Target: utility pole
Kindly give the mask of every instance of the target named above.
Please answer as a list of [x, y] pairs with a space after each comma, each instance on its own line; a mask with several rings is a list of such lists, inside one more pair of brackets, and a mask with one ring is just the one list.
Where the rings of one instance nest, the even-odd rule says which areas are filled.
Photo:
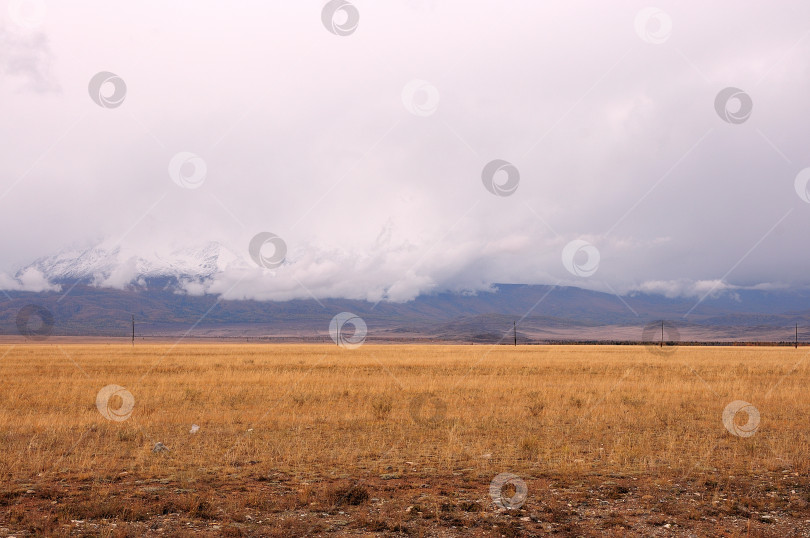
[[664, 340], [664, 322], [662, 319], [661, 326], [661, 338], [660, 347], [663, 348]]
[[517, 322], [513, 321], [514, 339], [514, 344], [515, 348], [517, 346], [516, 327], [516, 323]]
[[795, 341], [794, 348], [797, 349], [798, 347], [798, 323], [796, 323], [795, 337]]
[[132, 347], [134, 347], [135, 335], [135, 325], [134, 314], [132, 314], [132, 321], [131, 325], [132, 329]]

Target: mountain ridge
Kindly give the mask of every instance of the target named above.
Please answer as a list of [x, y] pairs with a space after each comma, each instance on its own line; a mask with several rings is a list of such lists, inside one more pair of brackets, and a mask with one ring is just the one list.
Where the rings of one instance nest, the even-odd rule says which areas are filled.
[[17, 277], [36, 269], [52, 287], [44, 291], [6, 291], [7, 300], [0, 304], [0, 334], [15, 334], [17, 313], [28, 304], [41, 306], [54, 314], [54, 334], [86, 336], [123, 336], [131, 333], [131, 316], [135, 314], [139, 335], [160, 335], [181, 334], [193, 327], [197, 334], [228, 336], [328, 335], [329, 321], [339, 312], [350, 312], [365, 319], [371, 334], [456, 341], [482, 340], [508, 331], [515, 321], [524, 339], [591, 339], [596, 335], [603, 339], [637, 337], [641, 326], [659, 320], [667, 320], [698, 338], [739, 338], [774, 338], [795, 324], [810, 324], [810, 290], [734, 289], [705, 296], [702, 301], [694, 297], [670, 297], [638, 290], [622, 295], [569, 286], [514, 284], [493, 284], [491, 289], [474, 292], [439, 291], [420, 295], [408, 302], [372, 301], [340, 298], [294, 299], [284, 301], [226, 300], [217, 295], [189, 293], [185, 282], [210, 280], [229, 267], [255, 268], [251, 261], [214, 241], [197, 246], [185, 247], [144, 257], [115, 245], [98, 245], [92, 248], [67, 250], [39, 259], [18, 271]]
[[[525, 339], [592, 339], [594, 335], [602, 335], [603, 339], [639, 337], [642, 326], [660, 320], [669, 320], [685, 331], [726, 338], [753, 337], [772, 338], [775, 333], [789, 335], [792, 324], [810, 325], [810, 310], [778, 312], [746, 311], [747, 304], [760, 308], [769, 301], [759, 292], [745, 292], [741, 300], [707, 299], [687, 317], [683, 317], [696, 301], [641, 294], [620, 298], [611, 294], [578, 288], [541, 285], [496, 284], [492, 291], [464, 294], [445, 292], [422, 296], [405, 303], [379, 302], [344, 299], [298, 299], [286, 301], [224, 300], [212, 295], [190, 295], [177, 292], [172, 279], [144, 279], [145, 285], [119, 289], [99, 287], [83, 281], [62, 281], [64, 292], [8, 292], [8, 298], [0, 306], [0, 334], [16, 334], [16, 315], [27, 304], [40, 305], [54, 314], [54, 334], [81, 336], [126, 336], [130, 334], [130, 316], [135, 315], [139, 336], [180, 335], [194, 326], [194, 334], [214, 336], [327, 336], [330, 319], [340, 312], [350, 312], [364, 319], [372, 335], [438, 339], [445, 341], [468, 341], [480, 334], [504, 334], [516, 321]], [[782, 300], [769, 291], [773, 303]], [[767, 310], [778, 310], [772, 303]], [[737, 307], [729, 311], [728, 303]]]

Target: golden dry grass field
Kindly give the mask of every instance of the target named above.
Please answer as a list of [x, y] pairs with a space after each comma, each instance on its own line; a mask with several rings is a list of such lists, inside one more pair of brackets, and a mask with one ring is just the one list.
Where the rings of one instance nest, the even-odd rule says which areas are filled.
[[[206, 344], [82, 344], [48, 341], [1, 345], [0, 434], [0, 525], [3, 535], [218, 535], [241, 536], [341, 535], [425, 536], [610, 535], [781, 536], [810, 535], [810, 356], [807, 349], [750, 347], [682, 347], [662, 356], [642, 346], [525, 346], [365, 345], [355, 350], [319, 345]], [[723, 412], [735, 400], [752, 404], [735, 415]], [[515, 476], [501, 489], [490, 485], [502, 472]]]

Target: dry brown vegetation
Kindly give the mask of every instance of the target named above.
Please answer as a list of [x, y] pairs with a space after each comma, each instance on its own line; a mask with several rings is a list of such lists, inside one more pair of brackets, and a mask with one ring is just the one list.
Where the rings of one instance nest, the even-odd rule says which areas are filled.
[[[317, 345], [160, 344], [142, 345], [46, 343], [2, 345], [0, 405], [0, 526], [5, 534], [175, 535], [209, 533], [235, 536], [327, 534], [432, 535], [676, 535], [777, 536], [810, 534], [810, 500], [808, 351], [788, 348], [681, 348], [664, 357], [629, 346], [364, 346], [353, 350]], [[724, 407], [732, 400], [750, 401], [762, 414], [758, 431], [747, 439], [730, 434], [720, 420]], [[526, 503], [513, 510], [499, 510], [489, 495], [490, 480], [503, 471], [520, 476], [529, 488]], [[126, 387], [136, 401], [133, 413], [124, 421], [108, 421], [95, 406], [99, 390], [110, 383]], [[114, 395], [109, 404], [114, 411], [123, 401]], [[169, 450], [152, 452], [159, 441]]]

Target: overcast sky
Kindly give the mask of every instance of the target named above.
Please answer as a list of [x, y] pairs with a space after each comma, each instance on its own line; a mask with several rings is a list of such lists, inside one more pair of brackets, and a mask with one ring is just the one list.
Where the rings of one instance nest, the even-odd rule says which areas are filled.
[[[0, 137], [0, 219], [4, 281], [39, 257], [101, 244], [147, 258], [216, 241], [236, 257], [214, 279], [189, 290], [256, 298], [335, 297], [405, 300], [429, 291], [483, 289], [495, 282], [574, 285], [607, 290], [699, 294], [714, 287], [810, 285], [810, 204], [799, 173], [810, 165], [810, 3], [782, 1], [777, 8], [757, 2], [662, 2], [654, 10], [639, 2], [611, 2], [612, 8], [590, 2], [354, 1], [329, 15], [339, 4], [316, 1], [2, 1], [0, 15]], [[287, 246], [282, 265], [265, 269], [252, 262], [247, 245], [260, 232], [274, 232]], [[507, 163], [488, 190], [481, 175], [496, 158]], [[116, 74], [92, 97], [91, 81], [100, 71]], [[170, 161], [183, 151], [200, 158], [183, 157], [170, 173]], [[177, 169], [195, 189], [178, 186]], [[718, 109], [718, 95], [737, 95]]]

